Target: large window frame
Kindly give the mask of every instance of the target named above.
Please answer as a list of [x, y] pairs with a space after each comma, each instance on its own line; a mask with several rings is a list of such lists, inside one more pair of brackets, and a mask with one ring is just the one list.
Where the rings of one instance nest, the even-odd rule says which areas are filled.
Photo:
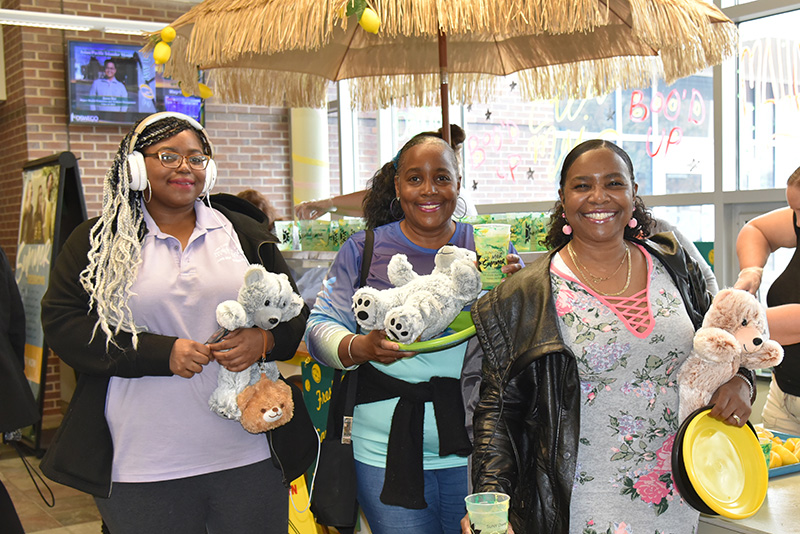
[[[786, 205], [783, 180], [776, 180], [776, 189], [737, 191], [738, 175], [736, 92], [737, 85], [736, 74], [738, 58], [734, 57], [713, 69], [713, 90], [715, 106], [713, 111], [714, 151], [714, 189], [710, 192], [677, 194], [647, 195], [642, 197], [647, 207], [713, 205], [715, 227], [714, 231], [715, 271], [720, 287], [732, 286], [739, 272], [735, 248], [736, 238], [742, 225], [753, 216]], [[800, 1], [776, 0], [756, 0], [722, 9], [735, 24], [800, 9]], [[353, 173], [353, 155], [358, 153], [357, 135], [353, 135], [354, 114], [341, 112], [340, 116], [342, 175], [342, 194], [355, 190], [356, 179]], [[553, 200], [512, 203], [481, 204], [477, 206], [478, 213], [493, 213], [531, 211], [547, 211], [552, 208]], [[381, 110], [378, 114], [378, 128], [380, 161], [387, 161], [393, 156], [391, 152], [394, 145], [391, 110]], [[338, 103], [340, 112], [350, 108], [345, 84], [340, 82]], [[349, 147], [345, 139], [353, 140]]]

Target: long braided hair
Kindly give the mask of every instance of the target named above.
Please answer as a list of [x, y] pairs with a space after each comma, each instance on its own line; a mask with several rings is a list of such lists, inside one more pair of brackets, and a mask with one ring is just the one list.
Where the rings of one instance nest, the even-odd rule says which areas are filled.
[[[94, 309], [98, 317], [92, 335], [93, 340], [99, 328], [105, 333], [107, 348], [110, 343], [116, 344], [114, 336], [122, 330], [132, 333], [132, 347], [137, 348], [139, 330], [135, 324], [131, 310], [128, 305], [132, 284], [136, 280], [141, 259], [141, 249], [146, 230], [142, 207], [144, 192], [130, 190], [130, 172], [128, 166], [128, 155], [133, 150], [140, 152], [151, 145], [172, 137], [185, 130], [195, 129], [189, 122], [173, 116], [167, 116], [146, 126], [136, 140], [133, 149], [129, 146], [137, 126], [149, 118], [139, 120], [121, 142], [112, 164], [105, 177], [103, 191], [102, 214], [90, 231], [90, 247], [87, 267], [80, 273], [80, 282], [89, 296], [89, 310]], [[211, 148], [206, 138], [198, 132], [204, 153], [211, 156]]]

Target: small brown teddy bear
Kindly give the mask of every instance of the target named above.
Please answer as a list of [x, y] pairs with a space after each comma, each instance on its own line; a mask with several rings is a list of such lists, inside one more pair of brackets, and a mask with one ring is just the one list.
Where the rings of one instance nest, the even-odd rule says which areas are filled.
[[281, 379], [273, 381], [262, 373], [260, 380], [254, 384], [246, 387], [237, 397], [237, 403], [241, 413], [240, 421], [243, 428], [251, 433], [259, 433], [271, 430], [286, 423], [292, 418], [294, 409], [291, 387]]
[[768, 338], [768, 328], [765, 310], [755, 297], [747, 291], [729, 288], [721, 291], [716, 295], [704, 318], [702, 327], [695, 333], [692, 352], [683, 364], [677, 374], [680, 401], [678, 418], [682, 421], [695, 410], [706, 405], [717, 388], [731, 379], [741, 366], [750, 369], [766, 368], [779, 364], [783, 358], [783, 350], [780, 344]]

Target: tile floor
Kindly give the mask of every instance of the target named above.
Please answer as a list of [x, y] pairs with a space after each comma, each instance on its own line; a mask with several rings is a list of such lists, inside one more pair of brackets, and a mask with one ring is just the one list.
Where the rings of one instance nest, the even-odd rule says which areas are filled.
[[[100, 515], [91, 496], [59, 484], [45, 478], [55, 497], [55, 506], [51, 508], [47, 506], [39, 495], [24, 465], [14, 449], [7, 445], [0, 445], [0, 478], [7, 489], [14, 503], [26, 533], [51, 534], [100, 534], [101, 528]], [[39, 460], [32, 456], [27, 456], [28, 461], [38, 469]], [[49, 498], [49, 494], [37, 478], [44, 495]]]

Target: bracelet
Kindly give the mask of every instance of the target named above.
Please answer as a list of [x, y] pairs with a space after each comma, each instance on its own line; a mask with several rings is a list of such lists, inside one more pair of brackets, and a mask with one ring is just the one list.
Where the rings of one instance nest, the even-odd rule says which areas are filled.
[[748, 385], [749, 391], [750, 396], [749, 397], [751, 401], [753, 400], [754, 396], [754, 389], [753, 385], [748, 378], [747, 378], [743, 375], [737, 372], [733, 377], [737, 377], [741, 379]]
[[763, 272], [764, 268], [762, 267], [751, 266], [740, 270], [738, 276], [740, 276], [744, 273], [754, 272], [761, 276], [763, 275]]
[[267, 333], [266, 331], [258, 327], [256, 327], [258, 330], [262, 335], [264, 344], [260, 361], [264, 362], [266, 361], [267, 351], [268, 338]]
[[356, 365], [356, 363], [353, 358], [351, 351], [352, 345], [354, 340], [357, 336], [357, 334], [353, 334], [350, 339], [348, 343], [347, 351], [349, 359], [350, 359], [351, 365]]

